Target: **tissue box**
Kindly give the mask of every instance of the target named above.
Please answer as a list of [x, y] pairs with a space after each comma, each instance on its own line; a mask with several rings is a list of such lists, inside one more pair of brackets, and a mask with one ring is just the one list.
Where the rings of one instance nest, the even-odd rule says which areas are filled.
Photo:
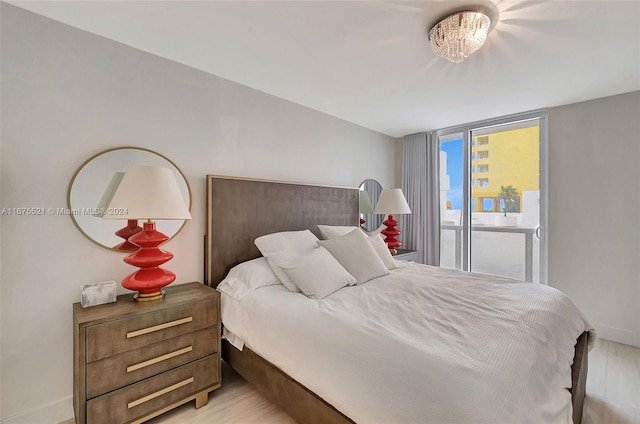
[[106, 281], [104, 282], [95, 283], [81, 286], [81, 305], [83, 308], [102, 304], [115, 302], [117, 297], [116, 290], [116, 281]]

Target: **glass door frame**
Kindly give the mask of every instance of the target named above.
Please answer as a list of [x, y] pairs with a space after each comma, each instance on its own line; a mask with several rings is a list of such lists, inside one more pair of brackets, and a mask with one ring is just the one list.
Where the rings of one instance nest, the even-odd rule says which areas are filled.
[[539, 159], [540, 215], [540, 224], [536, 235], [540, 238], [539, 277], [540, 283], [547, 284], [548, 278], [548, 238], [547, 234], [548, 212], [548, 109], [540, 109], [533, 111], [510, 115], [498, 118], [449, 127], [431, 132], [433, 137], [440, 143], [440, 139], [453, 136], [462, 133], [464, 151], [463, 158], [464, 167], [463, 174], [463, 200], [462, 223], [463, 228], [462, 240], [463, 250], [461, 267], [463, 271], [469, 271], [471, 267], [471, 220], [472, 216], [471, 205], [471, 187], [470, 183], [471, 161], [471, 140], [473, 131], [485, 131], [491, 128], [533, 120], [539, 120], [540, 153]]

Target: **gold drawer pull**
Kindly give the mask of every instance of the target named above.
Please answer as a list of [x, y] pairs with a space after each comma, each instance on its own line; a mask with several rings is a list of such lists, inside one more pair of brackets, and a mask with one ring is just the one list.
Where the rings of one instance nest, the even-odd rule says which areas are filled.
[[192, 351], [193, 350], [192, 346], [188, 346], [188, 347], [172, 352], [166, 354], [140, 363], [129, 366], [125, 369], [127, 373], [132, 372], [145, 367], [161, 362]]
[[127, 333], [126, 336], [127, 339], [154, 332], [173, 327], [179, 325], [194, 321], [193, 320], [193, 316], [177, 320], [150, 327], [142, 329]]
[[127, 404], [128, 409], [132, 408], [139, 405], [163, 395], [182, 387], [192, 383], [195, 379], [192, 377], [188, 379], [175, 384], [153, 393], [131, 402]]

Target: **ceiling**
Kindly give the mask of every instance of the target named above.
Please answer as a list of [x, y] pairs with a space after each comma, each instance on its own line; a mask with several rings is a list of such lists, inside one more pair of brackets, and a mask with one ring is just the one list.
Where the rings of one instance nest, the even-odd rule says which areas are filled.
[[556, 1], [482, 0], [472, 3], [485, 8], [493, 18], [492, 28], [485, 46], [462, 63], [456, 64], [435, 57], [430, 49], [426, 34], [430, 26], [449, 13], [465, 8], [470, 2], [446, 1], [301, 1], [8, 1], [15, 5], [73, 26], [291, 101], [394, 137], [546, 107], [551, 107], [640, 89], [640, 0], [614, 1]]

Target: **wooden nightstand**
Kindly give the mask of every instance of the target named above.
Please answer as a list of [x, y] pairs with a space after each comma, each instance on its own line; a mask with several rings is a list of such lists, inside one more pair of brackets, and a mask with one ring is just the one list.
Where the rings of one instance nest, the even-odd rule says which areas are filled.
[[83, 308], [77, 302], [73, 306], [74, 330], [74, 410], [77, 424], [99, 424], [140, 423], [194, 399], [198, 408], [207, 404], [209, 393], [221, 386], [220, 329], [220, 294], [215, 290], [198, 282], [166, 287], [167, 295], [161, 300], [146, 302], [134, 302], [132, 294], [118, 296], [116, 303]]
[[397, 249], [397, 254], [393, 255], [394, 259], [400, 260], [411, 261], [417, 262], [419, 258], [418, 251], [414, 250], [402, 249]]

